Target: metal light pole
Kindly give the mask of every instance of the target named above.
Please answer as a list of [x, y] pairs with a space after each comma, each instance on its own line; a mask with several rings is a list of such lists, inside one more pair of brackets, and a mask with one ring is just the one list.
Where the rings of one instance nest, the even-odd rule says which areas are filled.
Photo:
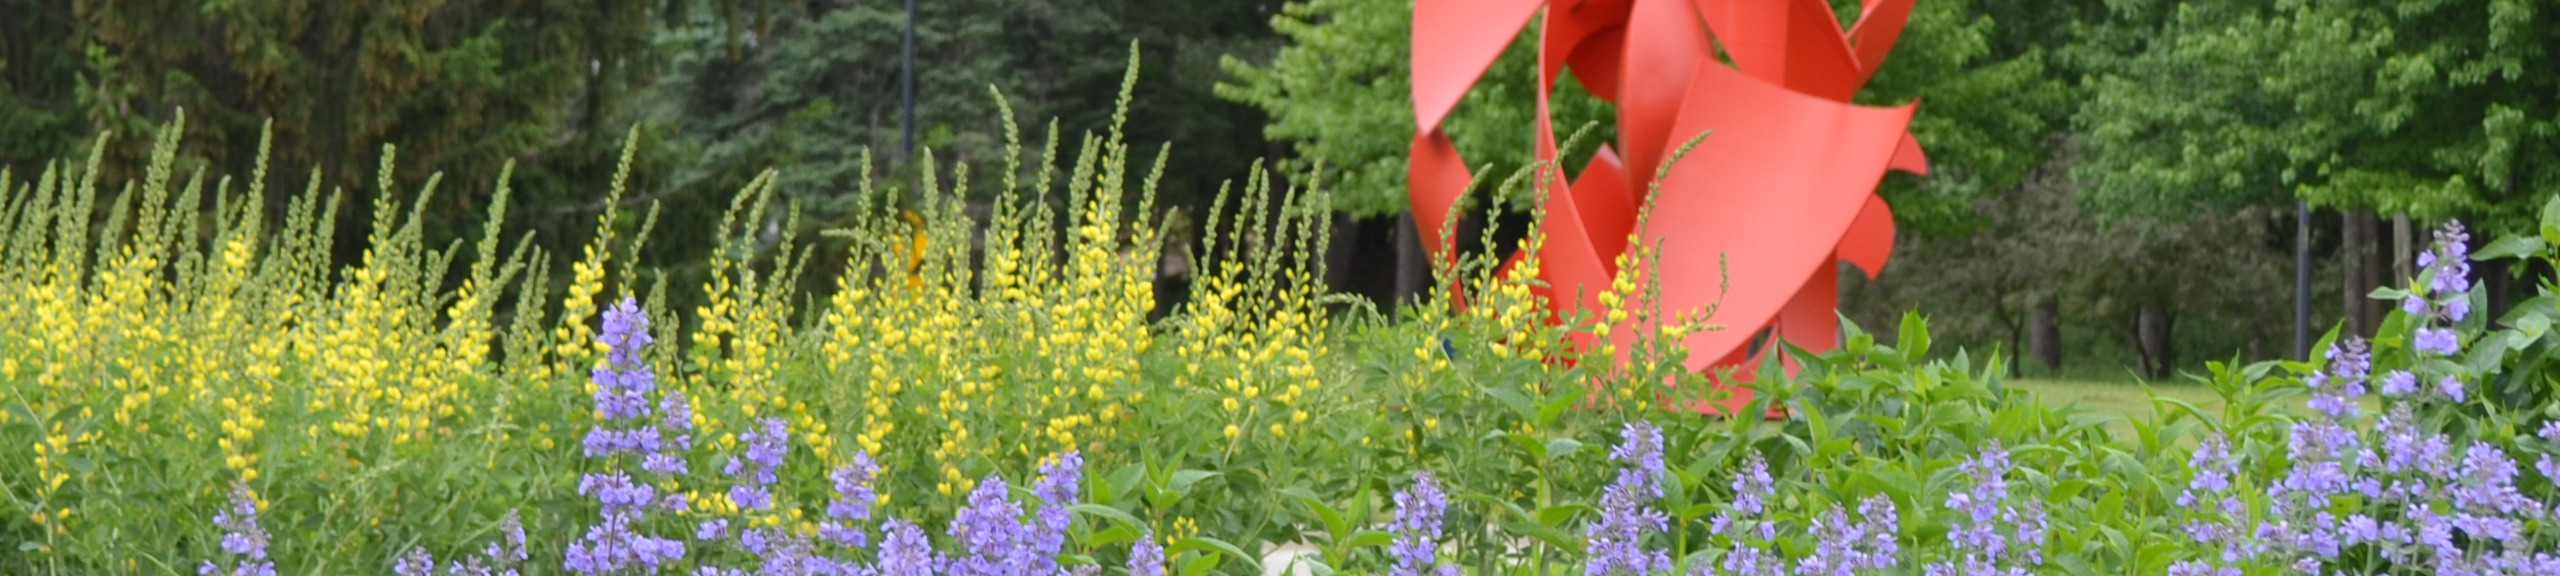
[[902, 103], [903, 162], [913, 157], [916, 145], [914, 119], [915, 81], [915, 34], [916, 12], [915, 0], [906, 0], [906, 25], [903, 44]]

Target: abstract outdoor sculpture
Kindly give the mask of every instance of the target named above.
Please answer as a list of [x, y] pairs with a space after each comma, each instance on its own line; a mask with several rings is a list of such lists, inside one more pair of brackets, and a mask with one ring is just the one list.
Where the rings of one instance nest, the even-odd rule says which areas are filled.
[[[1850, 99], [1880, 65], [1902, 31], [1912, 0], [1864, 0], [1858, 21], [1845, 34], [1825, 0], [1417, 0], [1413, 37], [1413, 93], [1418, 127], [1409, 166], [1411, 200], [1419, 230], [1433, 258], [1452, 258], [1439, 230], [1472, 176], [1438, 124], [1541, 6], [1547, 9], [1539, 34], [1536, 151], [1539, 161], [1555, 161], [1556, 137], [1548, 119], [1549, 92], [1567, 65], [1591, 94], [1616, 104], [1620, 141], [1602, 148], [1570, 182], [1552, 182], [1547, 193], [1540, 271], [1547, 299], [1561, 309], [1602, 310], [1595, 298], [1619, 274], [1646, 274], [1646, 268], [1616, 271], [1614, 262], [1632, 241], [1661, 248], [1655, 261], [1663, 311], [1696, 310], [1718, 301], [1714, 321], [1729, 329], [1688, 334], [1691, 370], [1756, 362], [1749, 342], [1764, 326], [1793, 345], [1820, 352], [1836, 346], [1837, 261], [1851, 262], [1872, 276], [1884, 265], [1893, 241], [1892, 213], [1874, 190], [1887, 169], [1924, 173], [1926, 159], [1905, 129], [1916, 105], [1880, 109], [1850, 105]], [[1712, 133], [1663, 179], [1650, 226], [1639, 227], [1636, 215], [1659, 166], [1682, 144]], [[1748, 391], [1724, 384], [1733, 394], [1701, 410], [1726, 411], [1749, 401]], [[1611, 334], [1622, 361], [1634, 337], [1630, 329]], [[1717, 255], [1729, 257], [1731, 292], [1722, 292]], [[1576, 346], [1594, 346], [1591, 334], [1576, 334]]]

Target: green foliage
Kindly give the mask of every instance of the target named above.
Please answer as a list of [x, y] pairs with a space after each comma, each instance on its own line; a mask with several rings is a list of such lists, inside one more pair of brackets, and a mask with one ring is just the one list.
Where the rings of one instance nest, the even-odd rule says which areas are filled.
[[[1133, 42], [1146, 50], [1153, 73], [1138, 79], [1138, 114], [1122, 126], [1132, 142], [1183, 141], [1173, 160], [1197, 168], [1168, 176], [1167, 203], [1184, 207], [1206, 201], [1221, 175], [1241, 172], [1262, 153], [1252, 109], [1217, 101], [1208, 92], [1216, 54], [1259, 50], [1253, 3], [960, 0], [916, 4], [916, 144], [952, 161], [990, 165], [1003, 155], [990, 88], [1000, 91], [1023, 118], [1055, 118], [1067, 135], [1107, 130], [1125, 62]], [[672, 179], [676, 194], [700, 203], [749, 181], [768, 166], [787, 166], [776, 183], [785, 198], [805, 204], [814, 223], [840, 224], [857, 201], [850, 192], [862, 186], [860, 151], [873, 150], [880, 165], [895, 168], [883, 184], [912, 189], [916, 166], [901, 148], [902, 49], [907, 17], [904, 6], [894, 2], [819, 3], [771, 2], [723, 3], [723, 9], [754, 11], [757, 27], [734, 26], [741, 18], [706, 7], [676, 12], [657, 42], [672, 53], [668, 74], [651, 97], [652, 116], [670, 119], [686, 158]], [[995, 196], [990, 188], [963, 191], [981, 203]]]
[[[1283, 169], [1297, 179], [1311, 178], [1320, 164], [1336, 191], [1336, 208], [1359, 217], [1394, 214], [1406, 211], [1406, 160], [1415, 130], [1410, 97], [1410, 57], [1411, 3], [1352, 0], [1307, 0], [1291, 2], [1270, 20], [1273, 28], [1290, 41], [1265, 63], [1229, 56], [1221, 65], [1234, 80], [1218, 84], [1219, 96], [1258, 107], [1271, 115], [1265, 136], [1294, 144], [1294, 156], [1281, 162]], [[1534, 21], [1489, 69], [1442, 126], [1483, 181], [1530, 166], [1536, 70]], [[1576, 170], [1600, 142], [1614, 140], [1615, 120], [1609, 104], [1584, 93], [1574, 81], [1560, 79], [1552, 104], [1559, 137], [1588, 124], [1597, 128], [1587, 148], [1566, 151], [1564, 164]], [[1516, 190], [1500, 197], [1514, 210], [1525, 210], [1526, 193]]]
[[2122, 51], [2093, 58], [2092, 96], [2076, 120], [2089, 134], [2089, 161], [2077, 172], [2094, 183], [2092, 202], [2112, 213], [2170, 215], [2199, 203], [2222, 207], [2274, 203], [2297, 195], [2323, 205], [2407, 214], [2426, 222], [2460, 217], [2497, 236], [2529, 228], [2529, 214], [2560, 187], [2560, 173], [2542, 163], [2518, 161], [2560, 149], [2560, 102], [2554, 93], [2544, 11], [2532, 2], [2352, 2], [2191, 2], [2172, 7], [2127, 3], [2111, 23], [2146, 39], [2122, 45]]
[[1959, 235], [1987, 223], [1976, 203], [2002, 195], [2026, 181], [2031, 171], [2053, 155], [2054, 141], [2071, 107], [2072, 92], [2048, 54], [2059, 46], [2038, 36], [2052, 33], [2029, 18], [2035, 11], [2051, 9], [2031, 4], [1967, 0], [1917, 1], [1903, 37], [1856, 101], [1862, 104], [1886, 106], [1920, 102], [1910, 130], [1927, 152], [1932, 173], [1925, 178], [1891, 177], [1880, 191], [1894, 210], [1897, 223], [1925, 234]]

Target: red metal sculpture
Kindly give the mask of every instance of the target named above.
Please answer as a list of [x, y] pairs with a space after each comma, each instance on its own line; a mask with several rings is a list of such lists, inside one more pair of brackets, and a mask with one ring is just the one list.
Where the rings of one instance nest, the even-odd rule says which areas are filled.
[[[1548, 112], [1550, 92], [1566, 66], [1591, 94], [1617, 104], [1619, 142], [1602, 148], [1571, 182], [1554, 182], [1548, 192], [1540, 272], [1551, 304], [1600, 312], [1597, 296], [1617, 274], [1646, 274], [1648, 270], [1615, 270], [1613, 264], [1638, 230], [1637, 211], [1659, 167], [1676, 148], [1702, 133], [1713, 133], [1664, 177], [1651, 221], [1633, 241], [1662, 248], [1654, 263], [1664, 311], [1696, 310], [1721, 299], [1714, 320], [1730, 329], [1688, 334], [1691, 370], [1756, 362], [1749, 340], [1764, 327], [1796, 346], [1821, 352], [1836, 346], [1837, 261], [1850, 262], [1872, 276], [1886, 263], [1894, 236], [1891, 212], [1874, 190], [1887, 169], [1924, 173], [1925, 157], [1905, 130], [1916, 104], [1893, 108], [1854, 107], [1848, 101], [1884, 60], [1909, 14], [1912, 0], [1864, 0], [1860, 17], [1844, 34], [1825, 0], [1417, 0], [1413, 36], [1413, 96], [1419, 131], [1412, 146], [1409, 179], [1414, 216], [1433, 258], [1453, 258], [1439, 230], [1472, 176], [1439, 124], [1473, 83], [1542, 6], [1536, 124], [1537, 159], [1552, 162], [1558, 152]], [[1749, 392], [1726, 381], [1724, 399], [1695, 408], [1722, 413], [1750, 401]], [[1719, 253], [1729, 259], [1732, 291], [1720, 294]], [[1634, 337], [1630, 329], [1613, 332], [1622, 362]], [[1589, 334], [1576, 334], [1578, 347], [1594, 345]], [[1716, 57], [1718, 47], [1735, 64], [1729, 68]], [[1581, 302], [1556, 301], [1579, 293]]]

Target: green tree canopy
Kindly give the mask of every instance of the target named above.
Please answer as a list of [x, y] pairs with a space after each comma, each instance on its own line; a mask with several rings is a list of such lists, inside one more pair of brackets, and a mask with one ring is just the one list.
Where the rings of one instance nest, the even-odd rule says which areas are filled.
[[2457, 1], [2289, 0], [2270, 6], [2246, 2], [2122, 3], [2111, 20], [2119, 36], [2148, 36], [2093, 59], [2092, 95], [2075, 120], [2091, 137], [2079, 176], [2093, 183], [2091, 202], [2110, 212], [2162, 214], [2184, 210], [2198, 202], [2225, 207], [2280, 202], [2298, 195], [2320, 205], [2408, 214], [2427, 221], [2459, 217], [2500, 232], [2522, 229], [2541, 201], [2560, 189], [2560, 165], [2519, 160], [2548, 156], [2560, 147], [2560, 79], [2555, 79], [2545, 4], [2523, 0]]

